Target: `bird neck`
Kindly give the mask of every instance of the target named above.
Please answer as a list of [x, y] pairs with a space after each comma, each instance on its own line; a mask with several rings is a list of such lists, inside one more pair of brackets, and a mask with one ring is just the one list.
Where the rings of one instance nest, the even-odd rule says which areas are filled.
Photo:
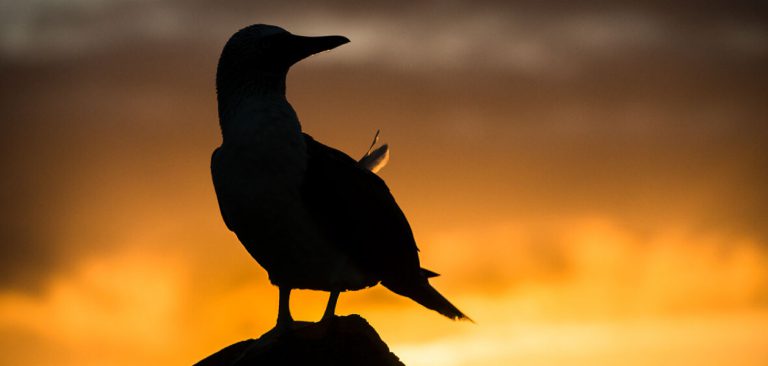
[[220, 121], [225, 120], [227, 115], [235, 112], [242, 103], [246, 100], [257, 98], [265, 100], [269, 99], [280, 100], [286, 100], [286, 73], [270, 73], [263, 72], [259, 73], [253, 73], [236, 78], [227, 78], [229, 82], [223, 82], [220, 80], [217, 86], [218, 109]]
[[286, 81], [287, 73], [277, 72], [273, 73], [255, 73], [249, 82], [245, 83], [245, 87], [243, 91], [249, 96], [278, 97], [285, 98], [286, 90]]

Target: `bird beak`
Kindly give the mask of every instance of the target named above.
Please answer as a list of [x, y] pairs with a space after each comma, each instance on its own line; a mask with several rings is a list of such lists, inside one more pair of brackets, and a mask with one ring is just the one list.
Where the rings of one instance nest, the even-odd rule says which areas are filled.
[[291, 51], [293, 64], [305, 58], [320, 52], [330, 50], [351, 41], [348, 38], [336, 35], [313, 37], [299, 36], [293, 35], [291, 43], [292, 43]]

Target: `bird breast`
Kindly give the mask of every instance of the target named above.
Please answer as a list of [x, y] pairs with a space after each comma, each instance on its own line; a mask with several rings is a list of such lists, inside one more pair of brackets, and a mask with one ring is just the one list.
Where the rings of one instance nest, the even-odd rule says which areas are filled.
[[[295, 112], [288, 102], [283, 99], [272, 100], [259, 98], [244, 101], [234, 113], [226, 118], [223, 124], [225, 132], [223, 148], [228, 151], [227, 158], [237, 160], [234, 174], [244, 174], [243, 178], [253, 184], [284, 189], [299, 189], [306, 167], [307, 154], [306, 147], [301, 131], [301, 127]], [[258, 190], [259, 186], [250, 188]]]

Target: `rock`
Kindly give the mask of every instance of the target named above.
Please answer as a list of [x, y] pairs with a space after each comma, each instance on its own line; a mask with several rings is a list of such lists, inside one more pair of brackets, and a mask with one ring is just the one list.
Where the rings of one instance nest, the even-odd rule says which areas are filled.
[[404, 366], [381, 339], [374, 329], [360, 315], [348, 315], [316, 323], [297, 322], [295, 328], [278, 334], [272, 330], [255, 340], [251, 339], [233, 344], [199, 362], [194, 366], [249, 366], [296, 365], [343, 365]]

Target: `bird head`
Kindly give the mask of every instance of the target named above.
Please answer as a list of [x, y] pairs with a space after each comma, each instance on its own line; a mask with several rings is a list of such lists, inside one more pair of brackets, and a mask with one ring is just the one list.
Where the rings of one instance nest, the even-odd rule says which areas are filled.
[[220, 105], [222, 101], [222, 96], [227, 97], [232, 93], [243, 94], [272, 94], [276, 93], [284, 95], [285, 91], [285, 78], [290, 67], [297, 62], [311, 55], [328, 50], [349, 42], [348, 38], [341, 36], [328, 36], [310, 37], [294, 35], [279, 27], [265, 24], [255, 24], [242, 29], [235, 33], [228, 41], [223, 49], [218, 65], [216, 82]]

